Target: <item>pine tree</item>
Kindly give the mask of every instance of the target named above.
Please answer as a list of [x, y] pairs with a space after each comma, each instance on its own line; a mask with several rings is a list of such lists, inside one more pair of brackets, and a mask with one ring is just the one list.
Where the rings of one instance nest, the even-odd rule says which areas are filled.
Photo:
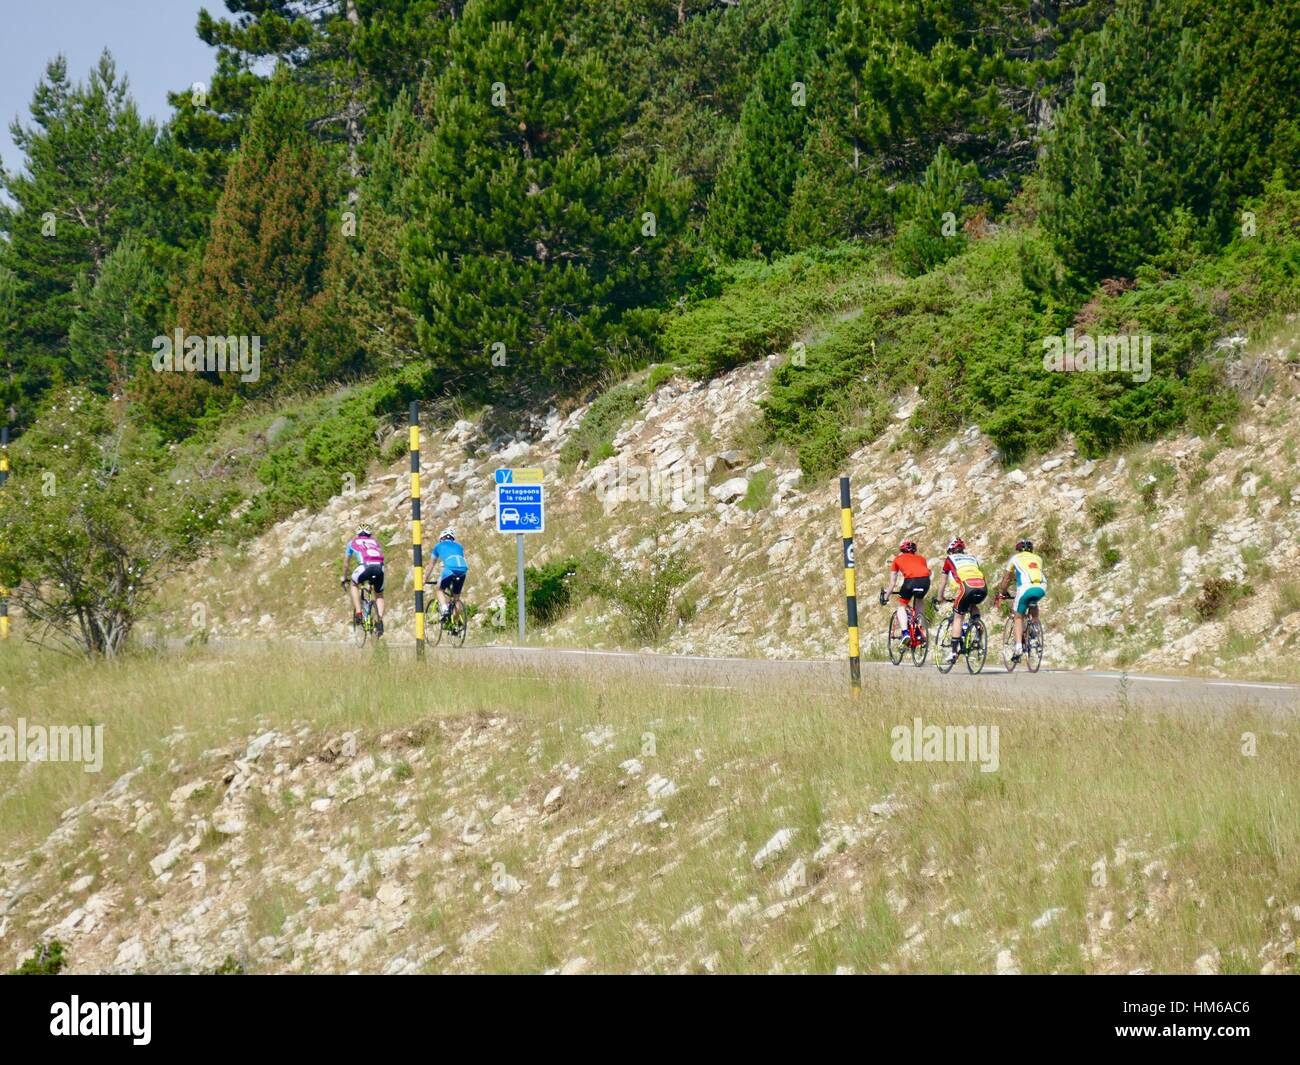
[[565, 3], [474, 0], [452, 33], [448, 68], [425, 86], [421, 96], [432, 127], [406, 191], [411, 211], [403, 258], [405, 289], [437, 386], [519, 402], [531, 395], [562, 390], [606, 367], [621, 351], [646, 341], [649, 322], [637, 309], [660, 300], [679, 281], [684, 203], [682, 186], [661, 169], [650, 171], [618, 159], [619, 134], [627, 118], [628, 104], [613, 88], [601, 60], [571, 40]]
[[241, 391], [265, 389], [281, 382], [326, 380], [338, 372], [327, 344], [314, 344], [310, 326], [318, 325], [328, 257], [329, 218], [332, 184], [322, 149], [309, 136], [304, 98], [283, 69], [259, 98], [244, 146], [230, 170], [203, 254], [193, 265], [177, 300], [177, 325], [188, 335], [261, 337], [261, 377], [257, 383], [240, 384], [233, 376], [206, 375], [203, 382], [181, 374], [144, 374], [140, 382], [148, 407], [173, 430], [201, 411], [206, 402]]
[[104, 53], [84, 84], [72, 85], [62, 56], [49, 64], [30, 101], [31, 126], [11, 125], [14, 142], [25, 155], [26, 172], [0, 175], [0, 185], [13, 204], [0, 203], [0, 260], [16, 280], [15, 315], [19, 324], [9, 352], [16, 390], [27, 399], [19, 408], [28, 410], [53, 379], [69, 375], [66, 357], [69, 326], [75, 311], [75, 287], [82, 276], [89, 285], [130, 224], [141, 163], [150, 152], [156, 129], [140, 118], [109, 53]]
[[70, 324], [69, 345], [72, 377], [100, 391], [113, 387], [119, 391], [138, 353], [149, 350], [152, 338], [158, 334], [162, 296], [159, 275], [150, 265], [138, 239], [129, 232], [107, 258], [92, 285], [84, 276], [77, 290], [77, 310]]
[[795, 0], [786, 31], [778, 47], [765, 58], [740, 116], [730, 156], [718, 178], [705, 227], [706, 236], [719, 251], [732, 256], [772, 255], [787, 249], [786, 219], [803, 146], [808, 135], [810, 105], [816, 105], [823, 56], [834, 24], [836, 4], [829, 0]]
[[1216, 149], [1217, 115], [1214, 87], [1197, 28], [1189, 18], [1184, 0], [1124, 0], [1100, 33], [1086, 43], [1074, 93], [1061, 113], [1042, 162], [1043, 221], [1063, 261], [1081, 279], [1131, 276], [1138, 266], [1161, 248], [1161, 233], [1168, 231], [1176, 209], [1182, 208], [1199, 223], [1201, 240], [1211, 240], [1223, 231], [1226, 213]]

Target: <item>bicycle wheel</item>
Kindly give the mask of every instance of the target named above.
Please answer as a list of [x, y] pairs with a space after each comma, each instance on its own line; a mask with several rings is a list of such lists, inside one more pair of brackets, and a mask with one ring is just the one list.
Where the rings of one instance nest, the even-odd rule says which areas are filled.
[[981, 618], [976, 617], [971, 621], [967, 636], [966, 663], [968, 671], [972, 674], [977, 674], [981, 672], [985, 664], [987, 655], [987, 632]]
[[467, 611], [462, 601], [458, 597], [454, 603], [451, 617], [449, 621], [449, 632], [453, 646], [462, 647], [466, 640], [468, 625], [468, 618]]
[[1032, 673], [1038, 672], [1041, 665], [1043, 653], [1043, 633], [1040, 621], [1032, 619], [1027, 619], [1026, 626], [1025, 651], [1025, 659], [1028, 670]]
[[954, 619], [950, 614], [940, 625], [936, 635], [936, 641], [938, 648], [936, 655], [936, 667], [941, 673], [946, 674], [951, 670], [956, 660], [948, 661], [947, 654], [950, 649], [951, 635], [951, 627]]
[[1002, 646], [1002, 656], [1004, 666], [1008, 673], [1014, 672], [1017, 663], [1013, 658], [1015, 646], [1015, 638], [1014, 615], [1008, 617], [1005, 625]]
[[916, 618], [916, 627], [920, 638], [918, 643], [914, 643], [911, 649], [912, 657], [915, 666], [919, 668], [924, 665], [928, 655], [929, 647], [928, 630], [922, 614], [918, 611]]
[[358, 647], [363, 646], [367, 640], [369, 624], [369, 614], [370, 604], [363, 592], [362, 601], [362, 621], [359, 625], [354, 621], [352, 625], [352, 632], [353, 640]]
[[901, 663], [905, 649], [903, 641], [903, 633], [898, 621], [896, 613], [891, 612], [890, 623], [887, 632], [887, 644], [890, 661], [897, 666]]

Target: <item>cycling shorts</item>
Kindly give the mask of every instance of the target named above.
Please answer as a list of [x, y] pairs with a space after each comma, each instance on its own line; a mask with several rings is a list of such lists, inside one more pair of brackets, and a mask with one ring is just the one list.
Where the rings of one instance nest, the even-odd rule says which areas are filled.
[[444, 593], [452, 595], [459, 595], [463, 587], [467, 573], [461, 573], [447, 572], [441, 576], [438, 586]]
[[914, 597], [918, 603], [928, 592], [930, 585], [930, 577], [905, 578], [897, 592], [897, 601], [903, 605], [907, 605]]
[[373, 563], [368, 565], [364, 564], [358, 565], [353, 571], [350, 578], [352, 583], [359, 586], [364, 583], [370, 583], [376, 594], [382, 594], [384, 587], [384, 564]]
[[975, 606], [986, 599], [987, 593], [987, 587], [968, 587], [958, 596], [954, 606], [955, 611], [959, 614], [969, 613]]
[[1046, 595], [1046, 588], [1041, 585], [1028, 585], [1018, 590], [1014, 605], [1016, 613], [1023, 615], [1027, 613], [1029, 607], [1037, 604]]

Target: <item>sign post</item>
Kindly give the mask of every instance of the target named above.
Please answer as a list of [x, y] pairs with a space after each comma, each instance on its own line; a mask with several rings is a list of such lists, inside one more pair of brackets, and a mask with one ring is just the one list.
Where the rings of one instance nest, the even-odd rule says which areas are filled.
[[526, 616], [524, 542], [524, 535], [543, 532], [545, 528], [543, 470], [539, 468], [499, 468], [495, 473], [497, 500], [497, 532], [502, 533], [515, 533], [517, 549], [517, 586], [518, 642], [522, 645], [526, 638], [525, 620]]

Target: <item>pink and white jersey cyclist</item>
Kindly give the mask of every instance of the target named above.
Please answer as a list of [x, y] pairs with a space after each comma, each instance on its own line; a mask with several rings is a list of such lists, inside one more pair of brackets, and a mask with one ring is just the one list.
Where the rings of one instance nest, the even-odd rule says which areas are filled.
[[357, 534], [348, 544], [345, 556], [345, 571], [353, 584], [360, 584], [364, 581], [369, 581], [378, 593], [383, 593], [383, 579], [384, 553], [378, 542], [369, 531], [358, 530]]

